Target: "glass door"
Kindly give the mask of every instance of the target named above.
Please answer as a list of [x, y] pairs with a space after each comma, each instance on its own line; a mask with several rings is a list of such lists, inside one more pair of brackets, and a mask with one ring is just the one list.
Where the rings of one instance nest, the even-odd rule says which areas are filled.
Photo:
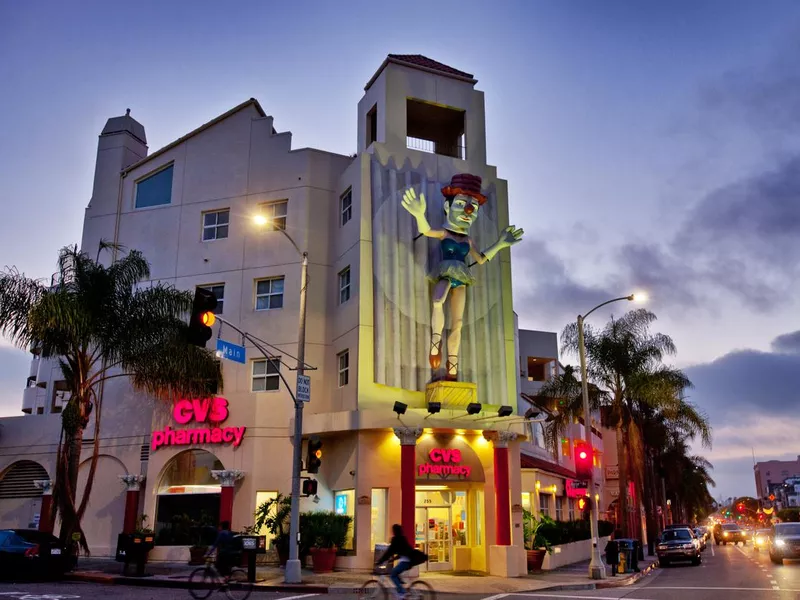
[[443, 570], [452, 570], [452, 561], [451, 557], [452, 547], [451, 507], [430, 507], [425, 509], [426, 515], [425, 526], [427, 530], [426, 543], [427, 550], [423, 550], [428, 554], [428, 570], [434, 571]]

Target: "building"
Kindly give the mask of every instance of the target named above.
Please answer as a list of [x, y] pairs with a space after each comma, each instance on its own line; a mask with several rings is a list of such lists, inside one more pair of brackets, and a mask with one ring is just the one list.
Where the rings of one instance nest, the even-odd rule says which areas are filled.
[[[319, 436], [323, 444], [317, 503], [303, 499], [302, 510], [332, 509], [355, 517], [340, 568], [371, 570], [374, 545], [389, 540], [391, 523], [401, 523], [430, 557], [427, 569], [479, 570], [512, 577], [526, 571], [522, 537], [520, 446], [525, 429], [516, 413], [517, 372], [509, 252], [473, 269], [478, 282], [468, 288], [460, 361], [461, 382], [429, 386], [430, 288], [425, 276], [428, 263], [439, 251], [427, 238], [419, 239], [412, 219], [399, 202], [403, 190], [412, 185], [428, 193], [428, 218], [436, 227], [443, 217], [441, 188], [458, 172], [481, 176], [486, 202], [472, 231], [476, 244], [488, 248], [508, 224], [507, 184], [486, 161], [484, 97], [472, 75], [418, 55], [389, 55], [367, 84], [358, 106], [358, 137], [355, 157], [310, 149], [292, 149], [290, 132], [280, 132], [256, 100], [249, 99], [155, 152], [149, 152], [144, 127], [129, 114], [109, 119], [99, 138], [93, 193], [85, 214], [82, 249], [94, 255], [103, 239], [142, 251], [151, 264], [151, 277], [182, 289], [209, 288], [218, 297], [220, 316], [270, 344], [281, 364], [277, 366], [248, 344], [245, 364], [224, 360], [225, 391], [212, 402], [187, 399], [170, 406], [155, 405], [120, 379], [106, 385], [97, 477], [85, 522], [87, 539], [95, 555], [112, 554], [126, 515], [147, 514], [157, 533], [152, 559], [184, 559], [192, 542], [188, 525], [230, 519], [235, 530], [251, 524], [258, 504], [291, 490], [292, 401], [281, 374], [293, 389], [298, 342], [301, 249], [309, 254], [308, 320], [305, 361], [311, 368], [311, 401], [306, 407], [302, 434]], [[26, 416], [4, 419], [0, 455], [0, 527], [38, 520], [54, 468], [62, 387], [55, 361], [37, 358], [36, 350], [22, 404]], [[223, 324], [218, 336], [233, 342], [242, 341]], [[84, 450], [88, 458], [94, 433], [87, 429]], [[209, 428], [209, 410], [221, 417], [219, 426]], [[407, 408], [402, 416], [392, 411], [397, 401]], [[256, 227], [254, 215], [268, 226]]]
[[[557, 333], [518, 329], [519, 384], [518, 405], [518, 414], [525, 415], [532, 411], [539, 414], [525, 424], [529, 429], [526, 441], [521, 444], [522, 490], [522, 506], [537, 516], [545, 515], [560, 521], [572, 520], [581, 516], [578, 504], [579, 499], [588, 493], [588, 489], [577, 481], [574, 462], [576, 444], [584, 440], [583, 418], [569, 426], [558, 441], [555, 448], [546, 444], [545, 435], [545, 420], [548, 414], [558, 411], [559, 401], [544, 399], [538, 396], [543, 385], [564, 371], [558, 359]], [[594, 454], [596, 495], [602, 492], [603, 436], [594, 426], [592, 439]]]
[[768, 498], [770, 494], [778, 495], [778, 491], [782, 488], [786, 479], [790, 477], [800, 477], [800, 454], [796, 461], [784, 461], [774, 460], [758, 462], [753, 466], [754, 472], [756, 491], [756, 497], [762, 499]]

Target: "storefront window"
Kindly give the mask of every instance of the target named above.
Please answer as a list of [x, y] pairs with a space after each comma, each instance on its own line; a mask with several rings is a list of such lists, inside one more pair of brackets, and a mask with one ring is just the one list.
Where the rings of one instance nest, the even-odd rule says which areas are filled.
[[352, 489], [334, 492], [334, 509], [337, 514], [347, 515], [352, 518], [345, 543], [344, 549], [350, 550], [354, 550], [354, 536], [355, 514], [355, 491]]
[[563, 497], [555, 497], [555, 519], [560, 522], [563, 518]]
[[475, 539], [471, 541], [473, 546], [477, 546], [481, 545], [483, 541], [482, 528], [482, 524], [484, 500], [483, 496], [484, 492], [481, 490], [477, 490], [474, 492], [475, 502], [475, 511], [474, 515], [475, 525]]
[[567, 501], [568, 505], [568, 520], [572, 522], [575, 518], [575, 508], [576, 500], [571, 498], [570, 497]]
[[374, 549], [376, 544], [388, 543], [387, 509], [388, 503], [388, 489], [378, 488], [380, 489], [372, 489], [371, 496], [371, 549]]
[[468, 531], [467, 522], [467, 491], [456, 491], [454, 501], [452, 507], [452, 535], [453, 545], [458, 546], [463, 546], [467, 545], [467, 535]]
[[[275, 499], [278, 495], [277, 491], [260, 491], [256, 493], [256, 510], [263, 504]], [[273, 543], [270, 534], [266, 525], [264, 525], [256, 534], [266, 536], [267, 547], [271, 548]], [[273, 506], [270, 511], [270, 515], [274, 514], [277, 508]]]
[[550, 516], [550, 494], [540, 493], [539, 497], [540, 515], [545, 516]]
[[530, 511], [532, 510], [531, 507], [531, 493], [529, 492], [524, 492], [523, 491], [521, 501], [522, 499], [522, 505], [523, 509]]
[[206, 451], [194, 449], [181, 452], [172, 459], [165, 468], [157, 489], [155, 525], [156, 545], [179, 545], [212, 544], [216, 536], [219, 516], [221, 487], [211, 474], [211, 470], [220, 470], [224, 468], [221, 462], [212, 454]]

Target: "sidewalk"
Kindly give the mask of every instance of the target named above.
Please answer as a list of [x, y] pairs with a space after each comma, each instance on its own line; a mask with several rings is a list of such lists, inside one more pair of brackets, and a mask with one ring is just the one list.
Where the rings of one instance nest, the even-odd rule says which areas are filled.
[[[598, 582], [587, 577], [588, 561], [571, 565], [555, 570], [531, 574], [518, 578], [503, 578], [473, 572], [459, 573], [422, 573], [420, 578], [430, 583], [439, 594], [488, 594], [567, 590], [588, 590], [631, 585], [655, 568], [655, 559], [646, 558], [640, 565], [640, 573], [610, 577]], [[122, 575], [122, 564], [108, 558], [88, 558], [82, 557], [76, 570], [65, 577], [70, 580], [109, 584], [155, 587], [187, 588], [189, 574], [198, 567], [183, 563], [151, 562], [146, 565], [146, 577], [127, 577]], [[302, 576], [303, 583], [295, 585], [283, 584], [283, 570], [275, 566], [257, 566], [256, 590], [265, 591], [303, 591], [307, 593], [338, 594], [351, 594], [372, 576], [365, 573], [337, 572], [318, 575], [304, 569]]]

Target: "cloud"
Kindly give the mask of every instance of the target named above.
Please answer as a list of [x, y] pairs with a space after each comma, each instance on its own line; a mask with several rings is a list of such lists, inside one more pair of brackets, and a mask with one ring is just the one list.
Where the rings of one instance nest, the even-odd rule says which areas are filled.
[[[692, 366], [684, 370], [696, 387], [689, 390], [690, 400], [707, 413], [713, 426], [713, 450], [705, 453], [714, 466], [713, 475], [718, 485], [713, 495], [733, 496], [753, 493], [754, 485], [752, 470], [753, 453], [760, 460], [778, 459], [787, 460], [796, 458], [798, 452], [797, 443], [800, 418], [800, 331], [778, 336], [773, 343], [776, 352], [763, 352], [752, 350], [739, 350], [731, 352], [711, 362]], [[793, 347], [795, 353], [785, 352]]]
[[564, 261], [550, 251], [544, 242], [537, 240], [526, 240], [520, 247], [526, 254], [515, 254], [513, 265], [514, 288], [516, 293], [515, 308], [522, 322], [541, 324], [546, 321], [549, 328], [561, 329], [565, 322], [575, 318], [577, 314], [612, 297], [609, 289], [597, 286], [583, 285], [571, 277]]
[[800, 354], [800, 330], [789, 333], [780, 335], [772, 341], [771, 345], [774, 352], [785, 353], [791, 353]]
[[26, 378], [31, 364], [31, 355], [21, 350], [5, 346], [0, 346], [0, 416], [13, 416], [21, 414], [22, 394], [25, 388]]

